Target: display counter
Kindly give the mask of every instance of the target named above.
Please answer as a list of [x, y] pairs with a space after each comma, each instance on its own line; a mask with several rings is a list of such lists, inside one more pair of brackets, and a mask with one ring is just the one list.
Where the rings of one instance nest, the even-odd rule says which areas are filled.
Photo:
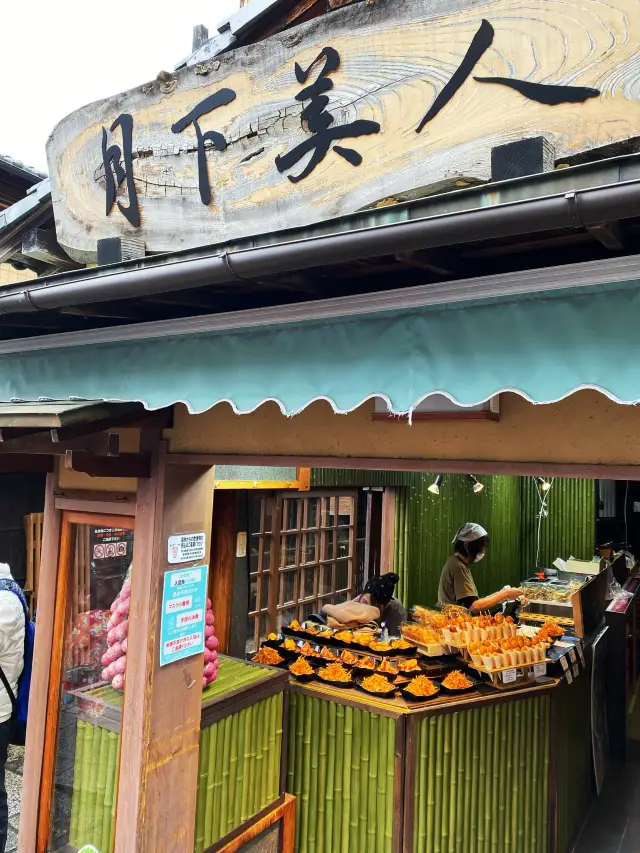
[[[203, 694], [200, 742], [195, 840], [195, 853], [222, 847], [226, 839], [252, 820], [284, 800], [284, 751], [282, 743], [287, 681], [287, 673], [258, 667], [221, 656], [217, 680]], [[122, 701], [122, 695], [109, 686], [74, 691], [77, 721], [68, 844], [74, 849], [90, 843], [102, 853], [113, 850], [116, 794]]]
[[291, 685], [287, 790], [298, 798], [299, 808], [296, 830], [297, 853], [352, 853], [363, 850], [386, 853], [567, 853], [591, 801], [590, 654], [585, 648], [585, 665], [570, 685], [564, 679], [542, 678], [500, 691], [485, 684], [464, 697], [438, 696], [424, 703], [408, 705], [402, 698], [378, 699], [354, 689], [340, 689], [315, 682]]

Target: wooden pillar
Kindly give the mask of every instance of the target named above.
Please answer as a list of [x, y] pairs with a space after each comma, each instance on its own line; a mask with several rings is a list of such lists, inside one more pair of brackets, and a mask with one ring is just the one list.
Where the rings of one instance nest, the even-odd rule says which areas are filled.
[[382, 499], [381, 545], [380, 570], [380, 575], [394, 571], [395, 529], [395, 518], [396, 490], [393, 488], [385, 488]]
[[211, 597], [216, 623], [216, 635], [219, 641], [219, 651], [225, 654], [229, 652], [230, 633], [233, 599], [236, 555], [237, 491], [220, 489], [215, 492], [214, 500], [210, 574]]
[[189, 464], [167, 457], [163, 443], [153, 449], [151, 478], [139, 482], [137, 505], [126, 686], [123, 712], [115, 848], [115, 853], [192, 853], [194, 845], [203, 659], [202, 654], [164, 667], [159, 667], [160, 613], [164, 573], [167, 569], [167, 541], [169, 534], [205, 531], [207, 544], [206, 563], [209, 555], [213, 493], [213, 467]]
[[55, 509], [55, 488], [57, 484], [57, 471], [47, 475], [45, 498], [42, 549], [37, 607], [37, 623], [31, 684], [23, 777], [24, 781], [20, 816], [18, 853], [32, 853], [36, 845], [39, 794], [45, 734], [46, 713], [53, 634], [60, 528], [60, 512]]

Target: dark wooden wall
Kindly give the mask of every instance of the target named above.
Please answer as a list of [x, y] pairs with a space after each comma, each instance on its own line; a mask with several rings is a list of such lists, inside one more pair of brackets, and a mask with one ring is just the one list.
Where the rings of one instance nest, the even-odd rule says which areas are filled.
[[25, 581], [26, 571], [26, 545], [24, 525], [24, 515], [31, 513], [44, 512], [45, 475], [35, 474], [0, 474], [0, 562], [7, 562], [11, 567], [14, 578], [20, 582]]

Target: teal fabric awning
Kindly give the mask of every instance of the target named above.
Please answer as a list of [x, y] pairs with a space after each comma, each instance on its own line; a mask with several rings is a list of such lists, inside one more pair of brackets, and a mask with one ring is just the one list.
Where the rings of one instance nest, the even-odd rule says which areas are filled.
[[[284, 414], [293, 415], [318, 399], [328, 400], [337, 412], [349, 412], [371, 397], [384, 397], [393, 413], [408, 413], [427, 396], [439, 392], [462, 406], [477, 405], [504, 391], [513, 391], [537, 403], [552, 403], [582, 388], [595, 388], [622, 404], [640, 402], [640, 346], [634, 333], [635, 319], [640, 317], [640, 280], [629, 280], [592, 288], [480, 301], [419, 305], [392, 310], [380, 299], [369, 311], [304, 319], [311, 311], [306, 305], [218, 316], [218, 328], [206, 328], [205, 318], [143, 327], [112, 329], [0, 343], [0, 399], [77, 398], [143, 402], [149, 410], [184, 402], [192, 412], [201, 412], [227, 400], [239, 414], [253, 411], [266, 401], [276, 401]], [[368, 306], [364, 297], [351, 299], [350, 305]]]

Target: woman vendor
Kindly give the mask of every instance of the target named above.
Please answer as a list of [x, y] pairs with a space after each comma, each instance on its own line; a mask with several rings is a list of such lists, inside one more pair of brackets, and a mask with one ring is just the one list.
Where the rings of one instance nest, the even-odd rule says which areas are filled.
[[446, 562], [441, 574], [438, 595], [439, 605], [453, 604], [467, 608], [473, 614], [493, 608], [509, 600], [514, 600], [522, 596], [522, 589], [508, 587], [480, 599], [469, 565], [480, 562], [484, 558], [489, 541], [488, 532], [477, 523], [464, 523], [453, 538], [454, 553]]
[[400, 636], [400, 625], [407, 620], [407, 612], [405, 607], [393, 594], [396, 586], [399, 581], [399, 576], [394, 573], [388, 573], [381, 575], [374, 575], [368, 580], [363, 592], [355, 601], [369, 604], [380, 611], [380, 617], [376, 621], [380, 624], [384, 623], [391, 636]]
[[328, 618], [333, 620], [336, 625], [347, 625], [351, 627], [359, 623], [364, 624], [375, 621], [380, 626], [383, 622], [391, 636], [400, 636], [400, 625], [407, 619], [407, 611], [400, 601], [392, 595], [399, 580], [399, 575], [392, 573], [381, 575], [375, 575], [370, 578], [365, 586], [363, 593], [350, 601], [335, 605], [324, 605], [321, 618], [324, 622]]

